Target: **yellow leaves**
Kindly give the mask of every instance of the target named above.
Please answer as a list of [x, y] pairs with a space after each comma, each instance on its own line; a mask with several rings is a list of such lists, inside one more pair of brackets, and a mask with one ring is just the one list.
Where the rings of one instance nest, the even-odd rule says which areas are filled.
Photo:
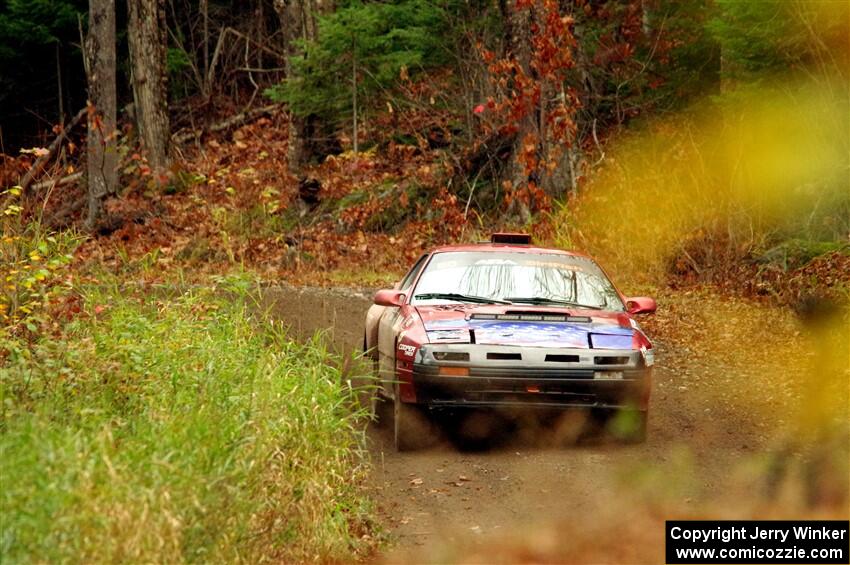
[[11, 223], [4, 228], [0, 249], [0, 311], [3, 315], [0, 325], [4, 330], [14, 328], [37, 331], [47, 316], [44, 311], [54, 296], [64, 289], [62, 269], [71, 262], [73, 256], [69, 253], [76, 245], [77, 239], [70, 234], [46, 235], [37, 224], [31, 223], [15, 227]]
[[264, 209], [267, 214], [275, 214], [280, 208], [280, 203], [279, 199], [280, 191], [272, 186], [265, 186], [261, 193], [260, 198]]
[[[22, 187], [18, 186], [14, 186], [6, 190], [0, 192], [0, 197], [6, 196], [7, 202], [6, 206], [3, 210], [3, 215], [8, 217], [20, 215], [24, 208], [16, 204], [12, 203], [12, 199], [19, 198], [23, 191]], [[4, 236], [4, 243], [6, 242]]]
[[261, 198], [264, 200], [269, 200], [276, 196], [280, 194], [279, 190], [272, 186], [266, 186], [261, 193]]

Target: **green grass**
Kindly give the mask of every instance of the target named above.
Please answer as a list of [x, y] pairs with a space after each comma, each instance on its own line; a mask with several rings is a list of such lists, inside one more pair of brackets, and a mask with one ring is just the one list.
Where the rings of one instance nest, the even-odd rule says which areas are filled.
[[370, 530], [370, 508], [359, 486], [367, 469], [362, 422], [349, 381], [350, 364], [328, 353], [318, 340], [303, 345], [290, 341], [273, 322], [258, 316], [245, 282], [224, 289], [196, 291], [175, 297], [123, 296], [118, 290], [85, 292], [85, 312], [56, 335], [29, 346], [7, 345], [8, 358], [0, 368], [0, 400], [3, 406], [0, 447], [0, 562], [33, 562], [275, 562], [346, 560], [369, 549], [361, 537]]

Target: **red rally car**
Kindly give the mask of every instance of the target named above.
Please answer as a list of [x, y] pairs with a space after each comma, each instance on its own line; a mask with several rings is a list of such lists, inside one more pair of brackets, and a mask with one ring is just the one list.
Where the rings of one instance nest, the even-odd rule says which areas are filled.
[[528, 234], [494, 234], [488, 243], [439, 247], [421, 256], [394, 289], [378, 291], [366, 317], [364, 347], [376, 362], [380, 379], [380, 395], [393, 402], [396, 449], [409, 450], [425, 443], [419, 420], [430, 412], [468, 408], [514, 408], [530, 406], [558, 410], [576, 407], [627, 410], [637, 419], [632, 439], [644, 440], [654, 355], [651, 343], [633, 316], [656, 311], [653, 298], [623, 296], [593, 259], [580, 253], [532, 246]]

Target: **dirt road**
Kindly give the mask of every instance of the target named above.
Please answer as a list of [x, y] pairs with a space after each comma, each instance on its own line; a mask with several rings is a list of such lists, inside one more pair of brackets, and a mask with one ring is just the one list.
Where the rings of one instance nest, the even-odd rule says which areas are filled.
[[[546, 561], [663, 562], [663, 519], [680, 517], [745, 518], [772, 515], [778, 507], [802, 510], [800, 487], [788, 486], [772, 476], [788, 456], [783, 447], [793, 429], [787, 426], [801, 392], [799, 375], [784, 352], [800, 331], [794, 316], [781, 310], [697, 294], [667, 292], [659, 298], [659, 313], [644, 324], [658, 347], [648, 442], [635, 446], [622, 445], [599, 433], [568, 447], [546, 447], [547, 431], [520, 429], [501, 435], [498, 444], [482, 451], [466, 451], [448, 443], [422, 453], [397, 454], [389, 430], [377, 428], [369, 431], [374, 471], [369, 489], [377, 503], [390, 542], [383, 560], [390, 562], [462, 560], [468, 562], [512, 561], [519, 559]], [[266, 293], [269, 306], [301, 336], [323, 329], [340, 349], [361, 347], [363, 315], [370, 302], [370, 292], [316, 289], [277, 289]], [[827, 477], [844, 495], [846, 478]]]

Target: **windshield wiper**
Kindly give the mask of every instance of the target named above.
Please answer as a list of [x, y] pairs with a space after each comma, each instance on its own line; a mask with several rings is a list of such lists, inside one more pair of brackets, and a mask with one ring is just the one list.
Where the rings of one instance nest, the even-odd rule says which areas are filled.
[[491, 298], [468, 295], [457, 293], [425, 293], [415, 295], [416, 299], [426, 300], [435, 299], [440, 299], [485, 304], [512, 304], [508, 301]]
[[602, 307], [582, 304], [575, 302], [543, 297], [507, 297], [504, 299], [514, 303], [525, 303], [538, 305], [549, 304], [553, 304], [569, 306], [580, 308], [599, 310], [603, 309]]

